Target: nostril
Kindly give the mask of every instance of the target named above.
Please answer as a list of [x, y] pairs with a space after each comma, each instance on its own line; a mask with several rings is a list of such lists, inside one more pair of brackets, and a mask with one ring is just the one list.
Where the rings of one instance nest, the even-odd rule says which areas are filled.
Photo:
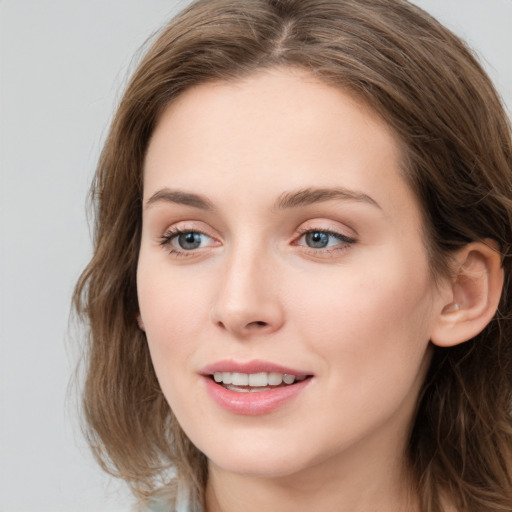
[[255, 322], [251, 322], [246, 326], [249, 328], [267, 327], [268, 323], [263, 321], [253, 321]]

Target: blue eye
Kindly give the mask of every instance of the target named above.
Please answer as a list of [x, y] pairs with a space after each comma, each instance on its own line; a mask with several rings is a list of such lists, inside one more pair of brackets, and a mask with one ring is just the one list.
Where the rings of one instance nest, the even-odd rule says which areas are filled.
[[312, 249], [319, 250], [327, 248], [330, 249], [340, 249], [348, 247], [351, 244], [355, 243], [355, 239], [346, 236], [329, 230], [311, 230], [303, 232], [303, 233], [299, 240], [299, 245], [303, 245]]
[[198, 249], [201, 245], [201, 237], [204, 236], [200, 233], [194, 232], [189, 232], [187, 233], [180, 234], [175, 237], [176, 242], [181, 249], [188, 250]]
[[181, 254], [205, 247], [212, 244], [213, 239], [202, 232], [181, 230], [173, 228], [168, 231], [160, 240], [160, 245], [168, 248], [169, 252], [176, 254]]
[[319, 231], [314, 231], [305, 234], [304, 236], [306, 244], [310, 247], [318, 249], [323, 248], [328, 246], [330, 237], [331, 235], [327, 233]]

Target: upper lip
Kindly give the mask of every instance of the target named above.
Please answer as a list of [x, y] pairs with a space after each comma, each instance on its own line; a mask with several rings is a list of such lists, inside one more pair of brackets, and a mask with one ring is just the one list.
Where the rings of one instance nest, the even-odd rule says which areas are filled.
[[217, 372], [243, 373], [250, 374], [260, 373], [264, 372], [269, 373], [273, 372], [291, 375], [298, 377], [312, 376], [311, 372], [304, 371], [292, 368], [266, 361], [260, 360], [253, 360], [245, 362], [239, 362], [232, 360], [221, 360], [208, 365], [201, 369], [199, 373], [203, 375], [211, 375]]

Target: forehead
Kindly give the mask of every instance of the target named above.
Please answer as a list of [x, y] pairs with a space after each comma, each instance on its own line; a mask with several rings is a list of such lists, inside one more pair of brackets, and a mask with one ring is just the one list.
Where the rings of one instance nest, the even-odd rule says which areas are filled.
[[[375, 139], [378, 130], [387, 141], [395, 138], [392, 130], [379, 115], [354, 94], [347, 90], [327, 84], [314, 75], [300, 68], [292, 67], [275, 67], [261, 70], [233, 81], [212, 81], [189, 88], [172, 101], [163, 112], [153, 134], [150, 144], [158, 137], [158, 133], [176, 126], [183, 135], [189, 135], [192, 130], [198, 137], [206, 133], [211, 137], [216, 136], [221, 137], [222, 133], [211, 129], [227, 123], [237, 129], [240, 137], [252, 135], [254, 139], [261, 134], [277, 136], [291, 132], [294, 127], [297, 133], [320, 121], [324, 123], [323, 136], [330, 127], [329, 121], [346, 119], [351, 110], [357, 111], [360, 116], [351, 116], [350, 122], [368, 125], [378, 129], [369, 134]], [[349, 136], [348, 132], [341, 135]]]
[[144, 195], [146, 199], [162, 186], [197, 190], [209, 194], [224, 190], [227, 184], [241, 196], [251, 197], [256, 189], [273, 185], [277, 191], [293, 188], [344, 186], [380, 196], [393, 192], [397, 185], [401, 193], [407, 188], [401, 174], [401, 153], [397, 139], [388, 125], [368, 106], [344, 90], [328, 85], [301, 69], [275, 68], [262, 71], [233, 82], [213, 82], [190, 88], [169, 105], [162, 115], [150, 141], [145, 162]]

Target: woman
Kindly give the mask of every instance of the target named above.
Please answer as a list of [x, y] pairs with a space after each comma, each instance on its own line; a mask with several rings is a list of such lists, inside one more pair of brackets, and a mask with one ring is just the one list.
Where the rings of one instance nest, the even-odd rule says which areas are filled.
[[434, 511], [512, 510], [510, 245], [512, 240], [512, 150], [509, 123], [491, 83], [463, 43], [421, 10], [402, 0], [205, 0], [193, 4], [162, 31], [134, 74], [119, 107], [99, 163], [93, 190], [97, 218], [94, 255], [77, 286], [74, 303], [91, 325], [84, 407], [92, 448], [105, 469], [127, 480], [140, 499], [167, 509], [221, 511], [247, 510]]

